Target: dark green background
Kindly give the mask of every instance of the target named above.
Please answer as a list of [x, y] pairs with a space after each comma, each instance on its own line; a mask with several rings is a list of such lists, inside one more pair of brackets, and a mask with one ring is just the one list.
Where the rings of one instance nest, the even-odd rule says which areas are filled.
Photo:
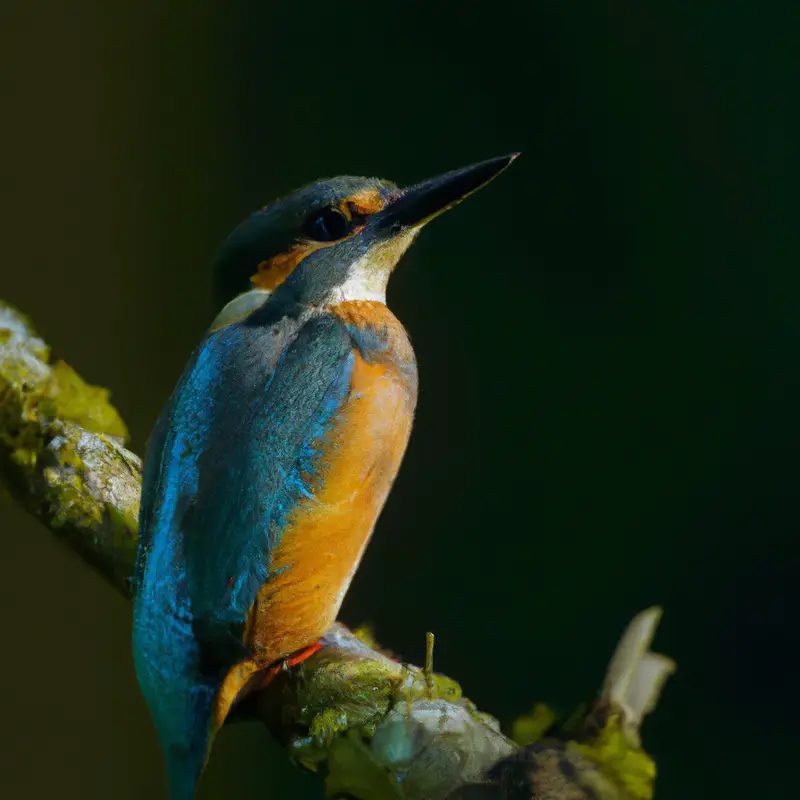
[[[41, 331], [86, 379], [111, 387], [139, 451], [186, 358], [212, 316], [206, 268], [219, 241], [243, 215], [301, 183], [335, 173], [378, 174], [404, 183], [514, 149], [524, 157], [496, 183], [427, 230], [392, 282], [389, 301], [417, 344], [421, 377], [420, 412], [405, 465], [341, 615], [347, 622], [373, 621], [382, 642], [419, 663], [427, 629], [437, 633], [437, 668], [458, 677], [469, 697], [507, 722], [541, 698], [567, 710], [596, 691], [617, 637], [632, 614], [654, 602], [666, 609], [657, 645], [681, 666], [644, 734], [661, 770], [659, 799], [789, 797], [798, 745], [798, 555], [800, 290], [795, 188], [789, 172], [797, 150], [797, 12], [778, 2], [493, 2], [472, 10], [463, 3], [125, 2], [6, 2], [0, 6], [0, 170], [2, 260], [0, 294], [30, 312]], [[0, 611], [0, 795], [11, 798], [164, 798], [160, 752], [131, 668], [128, 606], [18, 510], [1, 510]], [[314, 778], [297, 774], [259, 727], [228, 730], [217, 744], [201, 797], [319, 797]]]

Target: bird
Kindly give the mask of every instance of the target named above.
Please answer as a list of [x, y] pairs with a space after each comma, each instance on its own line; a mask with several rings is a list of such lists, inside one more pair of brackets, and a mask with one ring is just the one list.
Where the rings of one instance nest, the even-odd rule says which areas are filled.
[[404, 327], [385, 304], [389, 276], [424, 225], [494, 179], [516, 159], [517, 153], [460, 168], [402, 190], [387, 180], [348, 176], [316, 181], [250, 215], [228, 237], [211, 265], [218, 315], [191, 356], [150, 437], [144, 465], [137, 559], [134, 574], [133, 654], [137, 678], [160, 738], [171, 800], [194, 799], [214, 738], [231, 710], [277, 664], [295, 663], [311, 654], [334, 621], [397, 474], [409, 440], [417, 399], [418, 380], [415, 354]]

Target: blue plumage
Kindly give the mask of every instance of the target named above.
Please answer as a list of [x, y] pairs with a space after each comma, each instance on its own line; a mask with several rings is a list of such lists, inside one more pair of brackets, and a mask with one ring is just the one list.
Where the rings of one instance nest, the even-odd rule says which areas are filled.
[[[270, 553], [278, 543], [287, 516], [300, 498], [310, 496], [307, 481], [315, 469], [316, 445], [348, 392], [354, 345], [344, 325], [332, 315], [276, 316], [273, 302], [248, 318], [208, 335], [195, 353], [159, 421], [148, 452], [141, 518], [142, 539], [136, 577], [134, 650], [140, 682], [156, 719], [174, 781], [188, 768], [192, 781], [204, 764], [209, 707], [227, 669], [247, 655], [241, 638], [247, 612], [270, 574]], [[164, 661], [165, 650], [174, 656]]]

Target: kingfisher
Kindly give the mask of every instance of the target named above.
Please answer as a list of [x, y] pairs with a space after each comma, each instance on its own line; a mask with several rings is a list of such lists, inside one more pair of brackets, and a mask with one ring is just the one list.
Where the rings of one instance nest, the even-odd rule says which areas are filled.
[[214, 738], [234, 705], [264, 682], [277, 666], [296, 663], [312, 653], [335, 619], [396, 475], [408, 443], [417, 397], [417, 360], [404, 327], [386, 306], [386, 286], [395, 266], [425, 224], [492, 180], [518, 156], [514, 153], [459, 169], [403, 190], [386, 180], [350, 176], [318, 181], [254, 213], [230, 234], [213, 263], [213, 279], [220, 312], [192, 355], [151, 436], [144, 466], [134, 597], [133, 651], [137, 676], [163, 746], [171, 800], [193, 799]]

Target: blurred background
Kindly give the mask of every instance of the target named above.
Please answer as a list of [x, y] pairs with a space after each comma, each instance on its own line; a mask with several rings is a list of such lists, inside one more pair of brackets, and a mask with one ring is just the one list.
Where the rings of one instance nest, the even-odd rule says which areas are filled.
[[[778, 798], [795, 778], [800, 595], [796, 569], [800, 482], [800, 290], [795, 188], [789, 177], [790, 149], [797, 140], [797, 9], [778, 3], [497, 0], [478, 11], [457, 2], [357, 4], [201, 0], [167, 3], [5, 0], [0, 6], [0, 239], [0, 295], [25, 310], [57, 352], [91, 382], [110, 387], [139, 452], [192, 347], [213, 317], [207, 268], [218, 243], [245, 214], [308, 180], [339, 173], [376, 174], [405, 183], [513, 149], [524, 155], [499, 181], [427, 230], [392, 281], [390, 303], [415, 340], [422, 375], [418, 419], [403, 470], [342, 612], [346, 623], [373, 622], [381, 642], [419, 664], [427, 629], [437, 633], [436, 667], [460, 680], [468, 697], [506, 723], [541, 699], [564, 711], [595, 694], [617, 638], [632, 615], [655, 602], [666, 609], [656, 646], [680, 664], [643, 736], [660, 767], [657, 798]], [[0, 649], [0, 796], [12, 798], [164, 798], [162, 758], [131, 664], [129, 606], [8, 502], [0, 508]], [[227, 729], [215, 748], [201, 798], [320, 798], [317, 780], [294, 770], [259, 726]]]

